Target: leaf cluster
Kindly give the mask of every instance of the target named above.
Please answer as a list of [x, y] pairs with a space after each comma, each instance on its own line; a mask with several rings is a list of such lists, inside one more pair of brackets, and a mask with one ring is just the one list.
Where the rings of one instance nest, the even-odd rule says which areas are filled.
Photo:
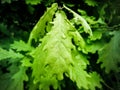
[[[119, 1], [111, 2], [110, 0], [103, 2], [104, 1], [88, 0], [69, 1], [61, 0], [62, 1], [56, 0], [25, 0], [21, 1], [17, 0], [1, 0], [0, 7], [0, 40], [0, 89], [3, 90], [53, 90], [66, 90], [70, 87], [70, 90], [94, 90], [98, 89], [103, 90], [119, 90], [120, 81], [119, 77], [120, 69], [119, 63], [120, 63], [120, 50], [119, 25], [119, 8], [114, 7], [119, 5]], [[112, 10], [115, 12], [108, 12]], [[52, 3], [56, 1], [58, 3]], [[31, 27], [33, 29], [31, 32]]]

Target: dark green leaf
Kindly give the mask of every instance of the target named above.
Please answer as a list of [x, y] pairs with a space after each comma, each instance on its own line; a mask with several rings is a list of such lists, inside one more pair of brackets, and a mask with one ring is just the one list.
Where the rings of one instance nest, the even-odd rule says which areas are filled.
[[116, 72], [119, 72], [120, 70], [120, 68], [118, 64], [120, 63], [120, 31], [116, 31], [115, 30], [114, 35], [109, 43], [104, 46], [99, 52], [99, 57], [98, 61], [99, 63], [102, 62], [101, 67], [101, 68], [105, 68], [105, 71], [108, 73], [112, 70]]
[[7, 3], [11, 3], [11, 0], [1, 0], [1, 2], [2, 4]]

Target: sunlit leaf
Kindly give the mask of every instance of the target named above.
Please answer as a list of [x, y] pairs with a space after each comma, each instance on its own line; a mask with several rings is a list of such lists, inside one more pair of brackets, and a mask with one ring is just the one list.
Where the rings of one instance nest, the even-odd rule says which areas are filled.
[[73, 50], [74, 48], [74, 47], [71, 42], [71, 38], [68, 34], [68, 33], [71, 28], [64, 18], [65, 18], [64, 14], [58, 13], [56, 13], [56, 17], [53, 23], [54, 23], [54, 26], [52, 28], [42, 40], [42, 44], [38, 46], [33, 54], [33, 56], [35, 59], [33, 65], [33, 75], [35, 79], [34, 81], [36, 82], [40, 82], [41, 83], [40, 87], [42, 88], [46, 87], [46, 90], [48, 90], [48, 89], [51, 84], [54, 88], [58, 88], [59, 85], [58, 80], [63, 80], [63, 73], [67, 71], [67, 67], [73, 63], [72, 57], [70, 53], [72, 48]]
[[96, 90], [96, 86], [97, 87], [101, 88], [102, 86], [100, 82], [101, 81], [103, 81], [100, 76], [100, 75], [95, 72], [91, 72], [93, 73], [90, 73], [90, 77], [92, 78], [89, 78], [90, 82], [91, 82], [89, 86], [91, 90]]
[[30, 45], [33, 39], [36, 41], [40, 39], [39, 38], [44, 36], [46, 32], [45, 33], [46, 26], [50, 24], [51, 21], [52, 23], [53, 14], [54, 16], [56, 9], [57, 11], [57, 7], [58, 7], [56, 3], [54, 3], [51, 7], [47, 9], [47, 10], [44, 14], [39, 20], [35, 26], [34, 27], [31, 33], [29, 38], [28, 42]]
[[75, 23], [81, 23], [83, 27], [85, 32], [89, 34], [91, 37], [92, 35], [92, 31], [89, 25], [85, 19], [81, 16], [69, 8], [64, 5], [64, 9], [65, 8], [74, 15], [74, 19]]
[[[72, 39], [75, 40], [73, 39], [77, 40], [73, 42], [77, 43], [76, 44], [81, 41], [82, 40], [78, 41], [79, 39], [79, 35], [76, 35], [76, 33], [79, 34], [69, 21], [69, 19], [68, 21], [65, 14], [63, 11], [59, 11], [56, 13], [56, 17], [53, 22], [53, 26], [51, 29], [42, 40], [42, 42], [36, 49], [32, 54], [34, 60], [32, 68], [33, 70], [32, 76], [34, 77], [34, 83], [40, 83], [40, 89], [50, 90], [50, 86], [53, 86], [54, 89], [57, 89], [60, 85], [59, 81], [62, 81], [64, 78], [64, 74], [68, 77], [74, 82], [75, 82], [79, 89], [83, 89], [81, 88], [88, 89], [92, 87], [90, 86], [89, 88], [89, 85], [93, 83], [89, 82], [90, 78], [92, 78], [86, 71], [87, 66], [89, 63], [87, 59], [83, 54], [78, 52], [75, 45], [73, 43]], [[98, 85], [94, 85], [93, 87], [97, 86]], [[82, 44], [82, 43], [83, 42], [79, 43]], [[75, 36], [77, 37], [74, 37]]]

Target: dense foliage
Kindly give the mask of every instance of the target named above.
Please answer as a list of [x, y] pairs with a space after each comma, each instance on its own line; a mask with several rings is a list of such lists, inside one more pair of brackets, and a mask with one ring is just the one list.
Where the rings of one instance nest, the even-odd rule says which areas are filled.
[[120, 4], [119, 0], [114, 0], [114, 2], [111, 0], [102, 1], [98, 0], [73, 0], [69, 1], [65, 0], [1, 0], [0, 5], [0, 67], [0, 90], [120, 90], [120, 53], [120, 23], [119, 25], [120, 17]]

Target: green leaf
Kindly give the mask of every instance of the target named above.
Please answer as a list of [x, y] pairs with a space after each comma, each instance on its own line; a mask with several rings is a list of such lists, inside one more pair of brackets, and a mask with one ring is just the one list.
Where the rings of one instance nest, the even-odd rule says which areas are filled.
[[[54, 19], [52, 28], [51, 29], [42, 40], [42, 43], [36, 48], [34, 52], [32, 52], [32, 57], [33, 55], [34, 61], [32, 67], [33, 70], [32, 75], [34, 78], [34, 83], [40, 84], [40, 90], [50, 90], [49, 86], [53, 86], [54, 89], [58, 89], [58, 88], [60, 85], [60, 80], [61, 82], [64, 78], [63, 74], [64, 74], [74, 82], [75, 82], [79, 89], [83, 89], [81, 88], [87, 89], [91, 88], [90, 84], [92, 84], [93, 83], [89, 82], [90, 78], [92, 78], [86, 71], [87, 66], [89, 63], [85, 56], [81, 53], [78, 52], [75, 45], [73, 43], [72, 39], [77, 39], [76, 43], [79, 39], [79, 35], [77, 36], [76, 36], [76, 32], [78, 34], [78, 33], [74, 27], [72, 25], [69, 20], [67, 20], [65, 13], [62, 11], [58, 11], [56, 14], [56, 18]], [[98, 84], [97, 84], [92, 87], [92, 88], [98, 85], [99, 86]], [[75, 35], [76, 37], [74, 37]], [[81, 39], [80, 40], [81, 42]]]
[[73, 66], [69, 66], [69, 72], [67, 74], [69, 75], [67, 75], [74, 83], [75, 81], [77, 86], [80, 90], [81, 88], [88, 89], [89, 88], [88, 85], [90, 82], [89, 83], [88, 78], [90, 78], [89, 74], [85, 71], [87, 65], [89, 64], [85, 56], [75, 51], [76, 52], [72, 52], [72, 54], [74, 62]]
[[21, 41], [14, 41], [14, 43], [10, 45], [11, 48], [16, 50], [19, 51], [29, 51], [33, 50], [33, 46], [32, 48], [28, 43], [23, 42], [25, 41], [19, 40]]
[[75, 23], [81, 23], [83, 27], [85, 32], [88, 33], [91, 37], [92, 35], [92, 31], [89, 25], [85, 19], [81, 16], [69, 8], [64, 5], [65, 10], [66, 9], [74, 15], [74, 19]]
[[[75, 45], [79, 47], [77, 48], [79, 51], [82, 51], [83, 53], [87, 53], [85, 49], [85, 45], [86, 44], [83, 38], [75, 28], [73, 28], [74, 30], [73, 31], [71, 30], [71, 32], [69, 32], [71, 36], [73, 37], [73, 41]], [[68, 22], [68, 21], [67, 21]], [[76, 30], [76, 31], [75, 30]]]
[[0, 60], [2, 60], [10, 58], [14, 59], [17, 58], [23, 58], [23, 55], [19, 53], [17, 53], [10, 49], [9, 51], [8, 51], [4, 49], [0, 48]]
[[40, 85], [41, 89], [45, 87], [47, 89], [45, 90], [49, 90], [49, 86], [52, 85], [55, 89], [58, 88], [59, 85], [58, 80], [63, 80], [63, 73], [67, 71], [67, 69], [73, 62], [71, 54], [69, 53], [72, 51], [70, 50], [76, 48], [72, 45], [71, 41], [71, 37], [68, 34], [71, 29], [71, 26], [67, 23], [65, 19], [66, 19], [64, 14], [62, 13], [56, 13], [56, 17], [53, 23], [54, 25], [50, 31], [46, 35], [42, 40], [42, 44], [38, 46], [33, 54], [33, 56], [35, 59], [33, 65], [33, 72], [34, 80], [36, 83], [39, 82], [42, 84]]
[[[20, 69], [17, 64], [17, 67], [16, 65], [12, 65], [9, 69], [11, 69], [9, 73], [3, 73], [5, 74], [1, 73], [0, 74], [0, 89], [3, 90], [24, 90], [24, 84], [23, 86], [24, 82], [24, 81], [28, 81], [28, 78], [26, 74], [26, 68], [21, 66], [20, 65]], [[17, 69], [17, 70], [14, 69], [18, 68]]]
[[95, 1], [97, 0], [87, 0], [83, 1], [88, 5], [91, 6], [95, 7], [93, 6], [98, 6], [98, 2]]
[[85, 48], [86, 52], [94, 53], [102, 48], [104, 44], [102, 41], [93, 41], [95, 42], [87, 43], [85, 46]]
[[106, 73], [109, 73], [112, 69], [112, 71], [119, 72], [120, 71], [120, 67], [118, 65], [120, 62], [120, 31], [116, 31], [115, 30], [114, 35], [109, 43], [104, 46], [99, 52], [99, 56], [98, 63], [102, 62], [101, 67], [101, 68], [105, 68]]
[[22, 66], [29, 67], [33, 66], [32, 65], [31, 61], [30, 63], [30, 58], [26, 57], [24, 57], [21, 62], [22, 64]]
[[87, 12], [85, 10], [79, 9], [77, 10], [82, 16], [87, 15]]
[[[20, 67], [20, 70], [18, 72], [13, 75], [12, 76], [8, 77], [6, 75], [7, 79], [5, 80], [4, 84], [8, 84], [3, 87], [3, 90], [24, 90], [24, 81], [28, 81], [28, 78], [25, 72], [27, 70], [24, 67]], [[9, 83], [7, 83], [7, 80]], [[9, 75], [9, 74], [8, 74]], [[6, 83], [5, 82], [6, 82]], [[2, 86], [1, 87], [2, 87]]]
[[86, 56], [83, 55], [83, 54], [76, 52], [77, 53], [73, 52], [72, 55], [75, 55], [75, 59], [74, 60], [75, 66], [71, 67], [70, 66], [70, 71], [69, 75], [68, 75], [73, 82], [76, 82], [76, 86], [77, 85], [79, 89], [84, 88], [84, 90], [89, 90], [87, 89], [91, 90], [95, 90], [95, 87], [101, 88], [101, 86], [100, 82], [102, 82], [102, 80], [100, 76], [95, 72], [93, 72], [89, 74], [85, 71], [86, 68], [89, 63], [86, 57]]
[[96, 88], [94, 87], [102, 88], [102, 86], [100, 82], [100, 81], [103, 82], [103, 81], [100, 77], [100, 75], [95, 72], [91, 72], [93, 73], [90, 73], [91, 78], [89, 78], [90, 83], [89, 88], [90, 86], [90, 90], [96, 90]]
[[24, 90], [24, 84], [23, 86], [24, 81], [28, 81], [28, 78], [25, 72], [26, 70], [24, 67], [20, 66], [20, 70], [12, 76], [13, 81], [10, 83], [7, 89], [8, 90]]
[[[45, 33], [46, 26], [49, 25], [50, 23], [51, 21], [52, 23], [52, 19], [54, 15], [56, 10], [57, 10], [57, 6], [58, 7], [56, 3], [54, 3], [51, 7], [47, 9], [47, 10], [44, 14], [39, 20], [35, 26], [34, 27], [31, 33], [30, 32], [30, 36], [28, 42], [30, 45], [33, 39], [36, 41], [36, 42], [45, 35], [46, 31]], [[47, 25], [46, 25], [46, 24], [47, 24]]]
[[8, 89], [7, 89], [9, 85], [12, 81], [11, 77], [12, 75], [13, 74], [5, 73], [7, 74], [0, 73], [0, 89], [3, 90], [10, 90]]
[[42, 0], [25, 0], [26, 4], [36, 5], [41, 3]]
[[0, 32], [1, 32], [6, 35], [9, 35], [9, 31], [7, 29], [7, 25], [3, 24], [5, 23], [0, 23]]
[[102, 37], [102, 31], [96, 30], [92, 32], [94, 33], [93, 34], [90, 38], [90, 39], [95, 41], [95, 40], [103, 38]]

